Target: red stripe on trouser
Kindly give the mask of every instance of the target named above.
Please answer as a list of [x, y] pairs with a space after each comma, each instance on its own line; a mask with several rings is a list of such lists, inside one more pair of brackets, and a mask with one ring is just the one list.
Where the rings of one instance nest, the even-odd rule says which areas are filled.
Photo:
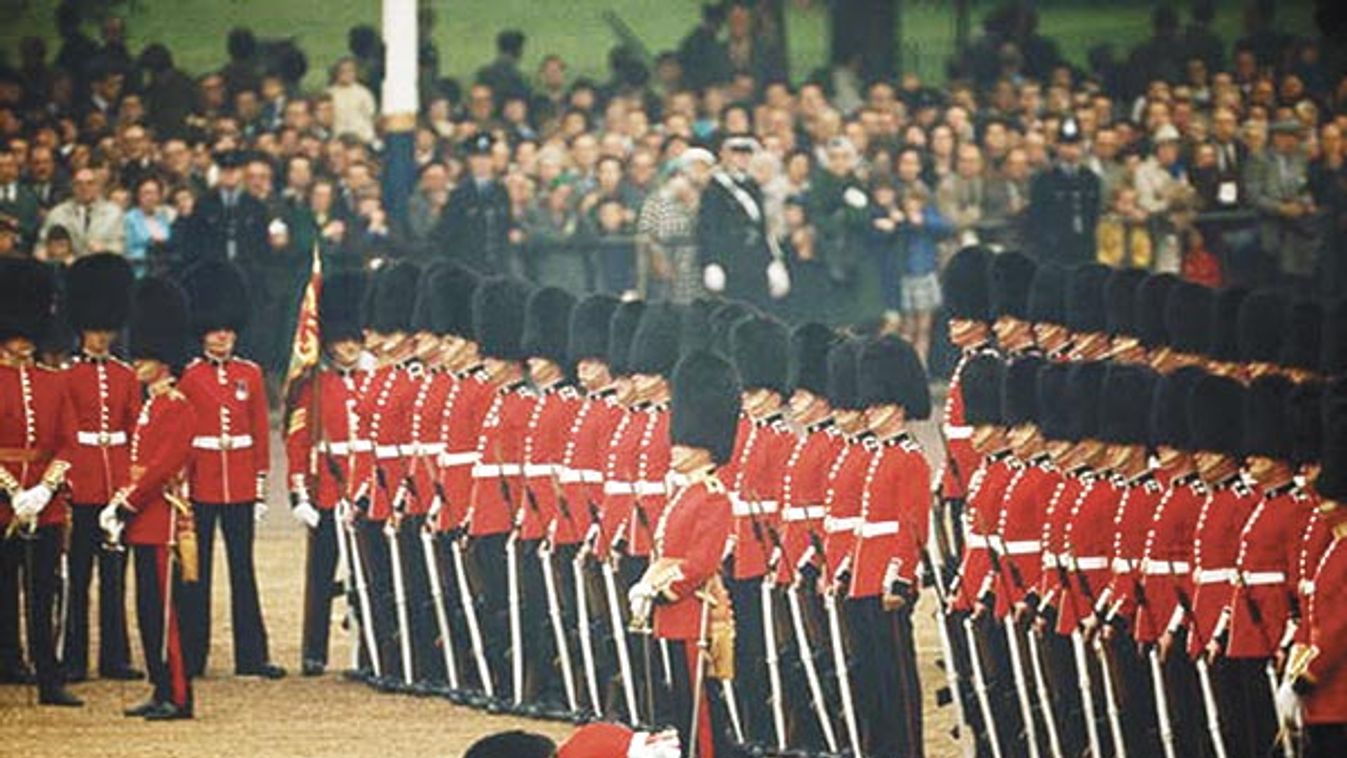
[[156, 549], [156, 562], [160, 591], [165, 607], [165, 626], [163, 632], [165, 636], [166, 664], [168, 668], [173, 703], [182, 708], [187, 708], [189, 697], [189, 685], [182, 654], [176, 605], [177, 600], [173, 592], [174, 577], [169, 565], [169, 547], [163, 546]]
[[687, 640], [683, 642], [685, 647], [684, 652], [689, 671], [688, 680], [693, 700], [699, 704], [696, 724], [690, 725], [690, 729], [697, 729], [697, 755], [701, 758], [714, 758], [715, 752], [708, 694], [711, 681], [709, 674], [702, 678], [702, 691], [699, 696], [695, 689], [699, 680], [698, 667], [701, 661], [697, 640]]

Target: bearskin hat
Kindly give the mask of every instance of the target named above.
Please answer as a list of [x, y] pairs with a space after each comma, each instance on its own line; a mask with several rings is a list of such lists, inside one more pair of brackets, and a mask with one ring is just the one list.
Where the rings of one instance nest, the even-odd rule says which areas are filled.
[[730, 338], [733, 361], [739, 373], [741, 381], [746, 389], [768, 389], [784, 395], [787, 381], [789, 356], [789, 337], [786, 327], [778, 320], [765, 316], [753, 316], [741, 320], [734, 325]]
[[563, 366], [567, 365], [570, 320], [575, 304], [575, 298], [565, 290], [555, 287], [543, 287], [533, 292], [528, 299], [526, 306], [525, 323], [521, 340], [523, 353], [527, 356], [546, 359]]
[[1258, 290], [1249, 294], [1242, 302], [1238, 318], [1238, 340], [1240, 357], [1243, 362], [1271, 363], [1278, 359], [1285, 333], [1287, 301], [1284, 295], [1272, 290]]
[[1228, 377], [1213, 375], [1203, 375], [1193, 386], [1188, 401], [1188, 418], [1191, 450], [1237, 456], [1242, 455], [1243, 447], [1243, 406], [1245, 390], [1239, 382]]
[[1002, 402], [1004, 425], [1011, 427], [1027, 424], [1038, 424], [1040, 415], [1039, 397], [1037, 387], [1039, 373], [1045, 362], [1040, 356], [1022, 356], [1011, 359], [1007, 364], [1003, 373], [1002, 390]]
[[985, 247], [971, 246], [959, 250], [950, 260], [945, 269], [942, 282], [945, 310], [950, 318], [977, 321], [988, 321], [990, 316], [989, 287], [989, 262], [992, 255]]
[[741, 410], [742, 387], [734, 368], [727, 360], [712, 352], [703, 350], [694, 352], [680, 360], [673, 371], [670, 432], [672, 444], [708, 449], [718, 465], [728, 463], [733, 453], [738, 420]]
[[1156, 378], [1149, 414], [1150, 444], [1156, 447], [1163, 446], [1185, 451], [1192, 450], [1187, 409], [1190, 395], [1194, 384], [1206, 374], [1204, 370], [1195, 366], [1186, 366]]
[[1227, 363], [1240, 362], [1238, 333], [1239, 313], [1243, 302], [1250, 292], [1247, 288], [1232, 286], [1216, 292], [1213, 313], [1212, 341], [1206, 353], [1213, 359]]
[[65, 313], [70, 326], [78, 332], [93, 331], [121, 331], [129, 317], [132, 291], [135, 281], [134, 273], [124, 256], [113, 253], [99, 253], [79, 258], [66, 272]]
[[493, 277], [482, 281], [474, 293], [472, 308], [474, 328], [482, 355], [503, 360], [521, 360], [526, 357], [521, 346], [526, 307], [529, 294], [527, 286], [518, 280], [506, 277]]
[[1323, 445], [1322, 406], [1325, 383], [1318, 380], [1308, 380], [1293, 385], [1287, 402], [1287, 415], [1291, 429], [1293, 450], [1291, 461], [1297, 465], [1302, 465], [1320, 460]]
[[667, 303], [656, 303], [646, 307], [632, 340], [627, 367], [630, 374], [640, 374], [669, 376], [679, 356], [679, 337], [681, 329], [681, 315], [677, 306]]
[[836, 333], [828, 326], [814, 321], [797, 326], [790, 335], [790, 348], [789, 385], [792, 391], [804, 390], [818, 396], [826, 396], [827, 391], [828, 371], [827, 363], [829, 351], [837, 339]]
[[1044, 362], [1039, 368], [1035, 382], [1039, 429], [1047, 440], [1072, 440], [1072, 423], [1069, 405], [1062, 399], [1066, 397], [1071, 364], [1054, 362]]
[[1325, 315], [1325, 309], [1319, 302], [1308, 299], [1298, 299], [1287, 308], [1284, 338], [1279, 357], [1278, 363], [1286, 367], [1311, 371], [1319, 371], [1322, 354], [1322, 338]]
[[24, 337], [36, 345], [46, 328], [46, 322], [53, 317], [55, 302], [55, 277], [52, 268], [36, 260], [25, 258], [0, 258], [0, 340], [16, 337]]
[[447, 262], [442, 260], [434, 260], [427, 264], [418, 277], [417, 289], [411, 322], [410, 331], [420, 333], [434, 333], [433, 316], [433, 310], [439, 297], [432, 288], [432, 280], [436, 274]]
[[1149, 439], [1148, 414], [1155, 378], [1155, 372], [1142, 366], [1110, 364], [1106, 370], [1103, 388], [1099, 438], [1110, 443], [1126, 445], [1146, 445]]
[[1322, 424], [1324, 439], [1322, 458], [1322, 468], [1315, 485], [1317, 492], [1325, 499], [1342, 503], [1347, 502], [1347, 378], [1339, 377], [1327, 385], [1324, 391]]
[[1027, 321], [1029, 316], [1028, 303], [1030, 290], [1037, 266], [1029, 256], [1017, 251], [1006, 251], [992, 257], [989, 276], [991, 284], [990, 288], [991, 310], [994, 318], [1009, 317]]
[[367, 315], [367, 324], [372, 331], [379, 334], [405, 333], [411, 331], [421, 276], [421, 269], [411, 262], [397, 261], [386, 265], [379, 270], [372, 283], [373, 291], [369, 300], [370, 309]]
[[706, 298], [699, 298], [681, 308], [680, 349], [680, 355], [685, 355], [697, 350], [712, 349], [712, 338], [711, 315], [719, 302]]
[[646, 306], [643, 301], [628, 301], [621, 303], [614, 309], [609, 323], [608, 364], [614, 375], [629, 375], [629, 358], [635, 334], [640, 323]]
[[861, 346], [860, 341], [853, 338], [843, 338], [830, 348], [827, 359], [827, 394], [831, 404], [835, 409], [858, 410], [863, 406], [858, 402], [857, 387], [857, 355]]
[[1293, 453], [1294, 443], [1288, 412], [1290, 396], [1294, 384], [1287, 378], [1274, 373], [1253, 379], [1245, 390], [1243, 412], [1243, 440], [1242, 449], [1245, 454], [1289, 461]]
[[1148, 276], [1137, 287], [1134, 308], [1134, 328], [1136, 335], [1144, 346], [1151, 349], [1168, 345], [1170, 340], [1166, 319], [1166, 308], [1170, 292], [1180, 281], [1177, 276], [1167, 273], [1161, 273]]
[[1104, 303], [1104, 290], [1110, 271], [1107, 267], [1100, 264], [1084, 264], [1072, 270], [1068, 284], [1065, 303], [1067, 325], [1070, 330], [1079, 334], [1104, 333], [1107, 325]]
[[[198, 337], [213, 331], [225, 329], [241, 334], [248, 325], [250, 311], [248, 286], [243, 272], [234, 264], [221, 261], [209, 261], [200, 264], [188, 275], [186, 286], [192, 312], [192, 327]], [[414, 298], [414, 288], [408, 298], [409, 304]]]
[[1113, 335], [1137, 336], [1136, 309], [1137, 294], [1140, 284], [1148, 277], [1142, 269], [1118, 269], [1111, 272], [1105, 284], [1105, 302], [1107, 331]]
[[366, 284], [366, 276], [359, 270], [337, 272], [324, 278], [321, 286], [318, 305], [319, 335], [324, 344], [348, 340], [362, 340], [364, 325], [361, 310]]
[[175, 370], [181, 367], [189, 354], [190, 348], [189, 320], [187, 295], [181, 287], [170, 279], [150, 275], [139, 281], [134, 289], [129, 324], [129, 354], [132, 359], [150, 359], [162, 362]]
[[959, 376], [959, 388], [962, 395], [966, 423], [972, 426], [1001, 425], [1003, 417], [1003, 410], [1001, 406], [1001, 388], [1004, 366], [1000, 358], [994, 354], [985, 353], [974, 356], [966, 363]]
[[756, 311], [746, 304], [734, 300], [720, 305], [712, 311], [709, 318], [711, 331], [710, 348], [731, 359], [733, 354], [732, 337], [734, 326], [740, 321], [756, 313]]
[[570, 362], [574, 365], [583, 360], [596, 360], [606, 363], [608, 358], [607, 352], [612, 316], [619, 304], [619, 299], [605, 294], [593, 294], [579, 301], [571, 312], [568, 336], [567, 352]]
[[1177, 353], [1192, 355], [1203, 355], [1212, 345], [1213, 319], [1215, 312], [1215, 294], [1213, 290], [1191, 282], [1180, 282], [1171, 289], [1165, 308], [1166, 329], [1169, 335], [1169, 343]]
[[1066, 400], [1069, 407], [1073, 423], [1071, 438], [1077, 441], [1100, 438], [1101, 399], [1107, 363], [1100, 361], [1088, 361], [1072, 364], [1068, 381]]
[[1347, 297], [1342, 297], [1330, 304], [1327, 311], [1323, 332], [1323, 340], [1321, 371], [1328, 376], [1338, 376], [1347, 374]]
[[467, 339], [474, 339], [475, 333], [472, 312], [473, 295], [480, 283], [480, 276], [469, 268], [453, 263], [443, 263], [428, 274], [429, 290], [433, 298], [430, 305], [431, 317], [431, 331], [440, 335], [452, 335]]
[[1027, 317], [1030, 322], [1065, 325], [1065, 297], [1067, 282], [1067, 270], [1057, 264], [1043, 263], [1038, 266], [1029, 289], [1027, 304]]
[[864, 406], [895, 404], [902, 407], [908, 420], [923, 420], [929, 417], [931, 408], [928, 379], [915, 350], [909, 343], [898, 337], [890, 335], [872, 340], [863, 346], [858, 356], [857, 379], [859, 401]]

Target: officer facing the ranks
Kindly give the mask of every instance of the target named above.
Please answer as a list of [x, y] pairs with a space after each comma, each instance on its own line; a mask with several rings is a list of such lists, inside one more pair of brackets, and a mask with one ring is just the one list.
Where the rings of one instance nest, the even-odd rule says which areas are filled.
[[60, 589], [58, 570], [67, 515], [64, 500], [55, 496], [67, 483], [74, 415], [60, 373], [35, 365], [36, 345], [52, 314], [55, 287], [52, 269], [34, 260], [5, 260], [0, 263], [0, 412], [14, 422], [0, 425], [0, 507], [0, 549], [3, 553], [0, 575], [4, 585], [4, 637], [0, 642], [5, 668], [20, 677], [23, 657], [19, 651], [19, 577], [24, 579], [26, 637], [29, 655], [36, 670], [40, 704], [77, 707], [83, 702], [67, 691], [55, 654], [54, 611]]
[[204, 263], [194, 271], [189, 283], [192, 303], [191, 322], [202, 353], [184, 368], [178, 388], [192, 404], [196, 424], [190, 470], [190, 490], [196, 514], [197, 539], [201, 553], [201, 579], [183, 591], [183, 646], [189, 671], [194, 677], [204, 673], [210, 649], [212, 568], [216, 527], [223, 531], [229, 568], [235, 674], [245, 676], [284, 677], [284, 669], [270, 662], [266, 631], [258, 595], [253, 556], [256, 521], [264, 516], [269, 458], [268, 402], [261, 369], [257, 363], [236, 356], [235, 346], [248, 321], [248, 293], [242, 271], [228, 263]]
[[65, 373], [66, 392], [71, 401], [75, 426], [68, 483], [72, 508], [69, 541], [69, 602], [61, 661], [69, 681], [81, 681], [87, 676], [89, 605], [89, 586], [96, 561], [99, 577], [99, 638], [98, 673], [101, 678], [137, 679], [144, 675], [130, 667], [125, 614], [125, 556], [122, 552], [101, 550], [102, 536], [97, 526], [98, 510], [129, 480], [129, 444], [141, 404], [140, 389], [131, 366], [113, 356], [111, 350], [129, 315], [134, 277], [130, 266], [120, 254], [96, 254], [77, 260], [66, 273], [66, 314], [71, 327], [79, 334], [80, 350]]
[[338, 533], [337, 504], [349, 504], [353, 496], [351, 486], [362, 478], [357, 461], [369, 462], [370, 443], [363, 435], [356, 410], [360, 391], [369, 374], [358, 366], [363, 350], [363, 324], [360, 311], [366, 280], [361, 272], [340, 272], [324, 279], [319, 302], [319, 333], [324, 352], [319, 366], [298, 385], [290, 402], [285, 438], [292, 515], [307, 528], [303, 617], [301, 647], [302, 673], [306, 676], [322, 675], [328, 662], [332, 585], [337, 572], [338, 540], [346, 537]]
[[179, 609], [184, 590], [200, 580], [192, 509], [184, 496], [185, 468], [190, 463], [197, 426], [193, 404], [175, 385], [174, 373], [184, 362], [190, 342], [188, 309], [183, 291], [171, 281], [151, 276], [137, 284], [130, 326], [130, 353], [138, 380], [147, 393], [130, 442], [130, 482], [117, 491], [99, 514], [99, 523], [110, 546], [130, 545], [135, 566], [137, 620], [152, 690], [149, 700], [127, 710], [125, 715], [157, 722], [193, 718], [194, 702], [191, 675], [182, 646]]

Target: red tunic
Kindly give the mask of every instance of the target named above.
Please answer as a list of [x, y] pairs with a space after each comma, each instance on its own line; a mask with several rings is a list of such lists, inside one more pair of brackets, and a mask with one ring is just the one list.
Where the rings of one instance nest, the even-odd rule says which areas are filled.
[[733, 572], [736, 580], [758, 579], [766, 574], [776, 546], [781, 491], [782, 467], [794, 442], [794, 437], [779, 412], [766, 418], [752, 421], [740, 455], [736, 479], [730, 493], [735, 521], [734, 527]]
[[1342, 603], [1341, 588], [1347, 584], [1347, 526], [1346, 515], [1340, 508], [1327, 518], [1333, 538], [1322, 559], [1316, 572], [1315, 588], [1308, 605], [1309, 644], [1318, 652], [1309, 665], [1307, 674], [1318, 683], [1304, 698], [1304, 719], [1307, 724], [1347, 724], [1347, 672], [1343, 669], [1347, 661], [1347, 603]]
[[128, 483], [130, 462], [129, 441], [141, 406], [141, 391], [131, 366], [115, 358], [79, 355], [64, 372], [66, 390], [71, 402], [75, 438], [69, 454], [71, 466], [67, 479], [72, 504], [98, 506], [106, 504], [113, 493]]
[[595, 550], [600, 557], [607, 557], [609, 552], [621, 546], [627, 549], [631, 531], [628, 521], [633, 518], [634, 494], [637, 480], [640, 454], [640, 442], [645, 432], [645, 427], [654, 418], [641, 405], [621, 412], [607, 447], [603, 472], [603, 497], [600, 509], [600, 530]]
[[[67, 461], [73, 437], [73, 412], [62, 373], [34, 365], [0, 365], [0, 464], [23, 490], [37, 485], [54, 461]], [[63, 498], [53, 497], [39, 514], [37, 522], [39, 526], [61, 525], [66, 522], [68, 510]], [[6, 525], [14, 518], [10, 502], [0, 502], [0, 526]]]
[[1189, 653], [1195, 657], [1212, 638], [1219, 620], [1229, 600], [1238, 552], [1240, 532], [1260, 500], [1257, 493], [1243, 481], [1239, 475], [1235, 475], [1215, 487], [1204, 502], [1195, 533], [1194, 546], [1194, 629], [1189, 638]]
[[1137, 606], [1133, 627], [1135, 640], [1148, 643], [1157, 641], [1161, 635], [1175, 626], [1175, 619], [1182, 621], [1182, 605], [1191, 606], [1193, 591], [1192, 577], [1193, 541], [1198, 519], [1207, 494], [1206, 487], [1194, 472], [1174, 479], [1156, 506], [1146, 537], [1142, 563], [1142, 588], [1147, 602]]
[[374, 521], [386, 521], [392, 513], [395, 498], [404, 492], [411, 432], [410, 417], [418, 385], [409, 366], [391, 364], [377, 368], [362, 393], [358, 408], [362, 429], [368, 434], [373, 450], [373, 459], [368, 478], [359, 490], [369, 498], [370, 506], [366, 517]]
[[1303, 615], [1306, 611], [1315, 587], [1314, 581], [1322, 556], [1332, 542], [1333, 536], [1328, 524], [1328, 518], [1314, 509], [1300, 538], [1296, 567], [1297, 587], [1302, 619], [1295, 636], [1295, 642], [1304, 644], [1308, 643], [1309, 631], [1308, 624], [1304, 622]]
[[868, 432], [847, 440], [829, 468], [825, 498], [824, 540], [825, 575], [834, 582], [843, 568], [848, 568], [854, 547], [856, 532], [861, 522], [861, 502], [871, 457], [877, 452], [880, 443]]
[[782, 508], [781, 512], [783, 556], [777, 567], [776, 582], [784, 586], [794, 583], [799, 566], [821, 560], [824, 543], [824, 523], [829, 472], [844, 447], [844, 438], [828, 420], [806, 428], [804, 435], [797, 440], [786, 462], [782, 488]]
[[961, 386], [963, 368], [971, 358], [979, 354], [980, 350], [964, 351], [951, 375], [942, 420], [942, 429], [947, 449], [947, 459], [941, 475], [941, 496], [947, 499], [960, 499], [968, 496], [973, 475], [979, 466], [979, 456], [972, 443], [972, 427], [966, 423]]
[[1039, 455], [1017, 470], [1007, 488], [995, 539], [995, 548], [1000, 552], [1002, 570], [996, 595], [995, 615], [999, 618], [1008, 614], [1015, 602], [1022, 601], [1029, 594], [1037, 591], [1041, 580], [1042, 560], [1042, 531], [1047, 509], [1058, 483], [1057, 473], [1047, 455]]
[[408, 515], [426, 515], [436, 495], [438, 457], [446, 448], [442, 421], [448, 397], [457, 380], [448, 372], [436, 370], [419, 376], [409, 415], [408, 443], [402, 452], [407, 470], [406, 474], [413, 484], [406, 502]]
[[1094, 472], [1087, 467], [1078, 467], [1068, 472], [1057, 472], [1056, 481], [1047, 505], [1042, 531], [1042, 572], [1038, 592], [1043, 604], [1050, 607], [1060, 606], [1067, 588], [1066, 573], [1066, 533], [1072, 507], [1083, 489], [1094, 476]]
[[1299, 558], [1299, 539], [1314, 508], [1313, 500], [1292, 483], [1266, 492], [1240, 533], [1238, 554], [1235, 565], [1240, 577], [1234, 586], [1228, 605], [1232, 613], [1227, 655], [1237, 658], [1269, 658], [1278, 649], [1290, 618], [1296, 587], [1289, 578]]
[[139, 413], [131, 443], [131, 484], [125, 500], [135, 512], [127, 523], [125, 541], [133, 545], [167, 545], [175, 541], [177, 516], [165, 493], [181, 487], [185, 467], [192, 456], [192, 439], [197, 428], [194, 407], [187, 397], [175, 388], [170, 387], [150, 395]]
[[1106, 607], [1100, 609], [1107, 620], [1116, 615], [1124, 620], [1135, 618], [1138, 591], [1142, 577], [1142, 565], [1148, 528], [1165, 489], [1154, 474], [1147, 472], [1129, 481], [1124, 487], [1113, 521], [1113, 544], [1110, 556], [1110, 576], [1098, 602]]
[[495, 389], [479, 366], [456, 374], [444, 405], [440, 437], [445, 440], [445, 452], [439, 458], [440, 481], [445, 501], [441, 510], [438, 528], [443, 531], [455, 530], [463, 526], [470, 504], [473, 484], [472, 467], [481, 458], [478, 449], [484, 420], [493, 403]]
[[662, 515], [656, 530], [655, 551], [656, 557], [680, 561], [682, 578], [669, 587], [676, 600], [656, 604], [653, 617], [655, 635], [662, 639], [695, 641], [699, 639], [702, 602], [694, 593], [719, 572], [724, 551], [731, 529], [731, 502], [719, 480], [713, 477], [699, 477], [676, 493]]
[[531, 411], [525, 440], [523, 458], [526, 489], [520, 524], [520, 539], [537, 540], [549, 535], [553, 544], [575, 544], [584, 533], [587, 523], [576, 519], [585, 517], [559, 498], [559, 479], [568, 433], [581, 404], [580, 395], [571, 387], [558, 387], [545, 390]]
[[1110, 578], [1110, 556], [1113, 538], [1113, 521], [1124, 483], [1113, 477], [1105, 478], [1095, 479], [1083, 489], [1073, 505], [1065, 534], [1065, 543], [1070, 580], [1067, 589], [1067, 595], [1059, 609], [1057, 630], [1059, 634], [1070, 635], [1081, 621], [1093, 612], [1095, 604]]
[[883, 446], [869, 462], [863, 493], [861, 512], [862, 522], [858, 530], [853, 563], [854, 567], [849, 595], [853, 599], [875, 597], [884, 593], [886, 579], [902, 581], [915, 588], [927, 530], [920, 522], [929, 505], [930, 471], [920, 445], [905, 432], [883, 442]]
[[1008, 452], [1002, 451], [987, 457], [980, 468], [972, 475], [964, 517], [966, 532], [959, 576], [952, 600], [955, 610], [970, 610], [979, 597], [991, 588], [988, 581], [991, 576], [992, 565], [989, 540], [998, 522], [1004, 493], [1014, 473], [1010, 465]]
[[[292, 491], [302, 486], [309, 494], [315, 507], [326, 510], [334, 507], [340, 498], [352, 496], [351, 487], [369, 476], [371, 442], [362, 436], [357, 408], [360, 388], [367, 377], [366, 372], [323, 369], [298, 388], [286, 433], [285, 442], [289, 479]], [[320, 388], [316, 404], [314, 390], [315, 384]], [[336, 466], [339, 475], [334, 477], [331, 466]]]
[[515, 527], [524, 494], [523, 481], [523, 446], [529, 418], [539, 397], [520, 382], [498, 388], [491, 407], [483, 421], [478, 445], [479, 461], [473, 468], [473, 483], [470, 510], [467, 516], [470, 536], [483, 536], [507, 533]]
[[186, 367], [177, 387], [192, 404], [196, 423], [192, 443], [193, 448], [189, 470], [191, 496], [193, 501], [204, 504], [253, 504], [258, 497], [257, 478], [270, 469], [268, 407], [262, 372], [257, 363], [239, 358], [231, 358], [221, 361], [208, 358], [196, 358]]
[[585, 523], [587, 532], [601, 520], [600, 505], [603, 501], [603, 473], [609, 442], [620, 419], [626, 412], [615, 402], [613, 390], [591, 394], [584, 399], [572, 422], [562, 459], [560, 477], [563, 494], [577, 523]]
[[665, 480], [668, 475], [671, 457], [671, 446], [669, 426], [671, 418], [668, 405], [662, 405], [648, 407], [645, 412], [651, 416], [644, 426], [640, 441], [633, 495], [633, 511], [627, 525], [627, 547], [629, 554], [636, 556], [648, 556], [653, 546], [653, 532], [667, 504], [667, 486]]

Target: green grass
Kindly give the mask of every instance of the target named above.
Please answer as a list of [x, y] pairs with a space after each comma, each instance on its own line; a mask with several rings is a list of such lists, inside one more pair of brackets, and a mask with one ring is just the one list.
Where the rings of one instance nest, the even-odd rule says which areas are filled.
[[[524, 68], [531, 71], [543, 54], [558, 53], [571, 64], [573, 73], [605, 78], [607, 51], [617, 40], [603, 20], [603, 11], [612, 10], [629, 24], [653, 52], [674, 47], [696, 21], [701, 3], [691, 0], [441, 0], [433, 4], [440, 16], [436, 31], [443, 73], [465, 79], [494, 55], [494, 36], [500, 28], [519, 27], [529, 35]], [[126, 14], [134, 50], [150, 42], [167, 43], [181, 66], [194, 73], [211, 69], [225, 61], [225, 34], [236, 25], [250, 25], [260, 37], [295, 36], [309, 55], [310, 73], [306, 83], [313, 87], [324, 83], [327, 67], [346, 50], [346, 29], [360, 23], [379, 24], [379, 0], [136, 0]], [[1041, 4], [1041, 31], [1057, 38], [1065, 56], [1080, 63], [1090, 45], [1111, 41], [1120, 54], [1149, 34], [1150, 3], [1076, 0]], [[907, 1], [904, 9], [905, 65], [936, 81], [942, 76], [944, 58], [953, 51], [954, 19], [948, 0]], [[793, 76], [798, 80], [827, 60], [827, 16], [823, 0], [807, 4], [786, 0]], [[0, 0], [0, 46], [13, 51], [20, 37], [37, 33], [51, 40], [53, 56], [57, 45], [52, 20], [54, 0]], [[1305, 0], [1279, 3], [1282, 27], [1299, 32], [1311, 30], [1311, 4]], [[1217, 28], [1229, 42], [1239, 35], [1241, 2], [1227, 0], [1220, 5]], [[990, 2], [974, 3], [974, 36]]]

